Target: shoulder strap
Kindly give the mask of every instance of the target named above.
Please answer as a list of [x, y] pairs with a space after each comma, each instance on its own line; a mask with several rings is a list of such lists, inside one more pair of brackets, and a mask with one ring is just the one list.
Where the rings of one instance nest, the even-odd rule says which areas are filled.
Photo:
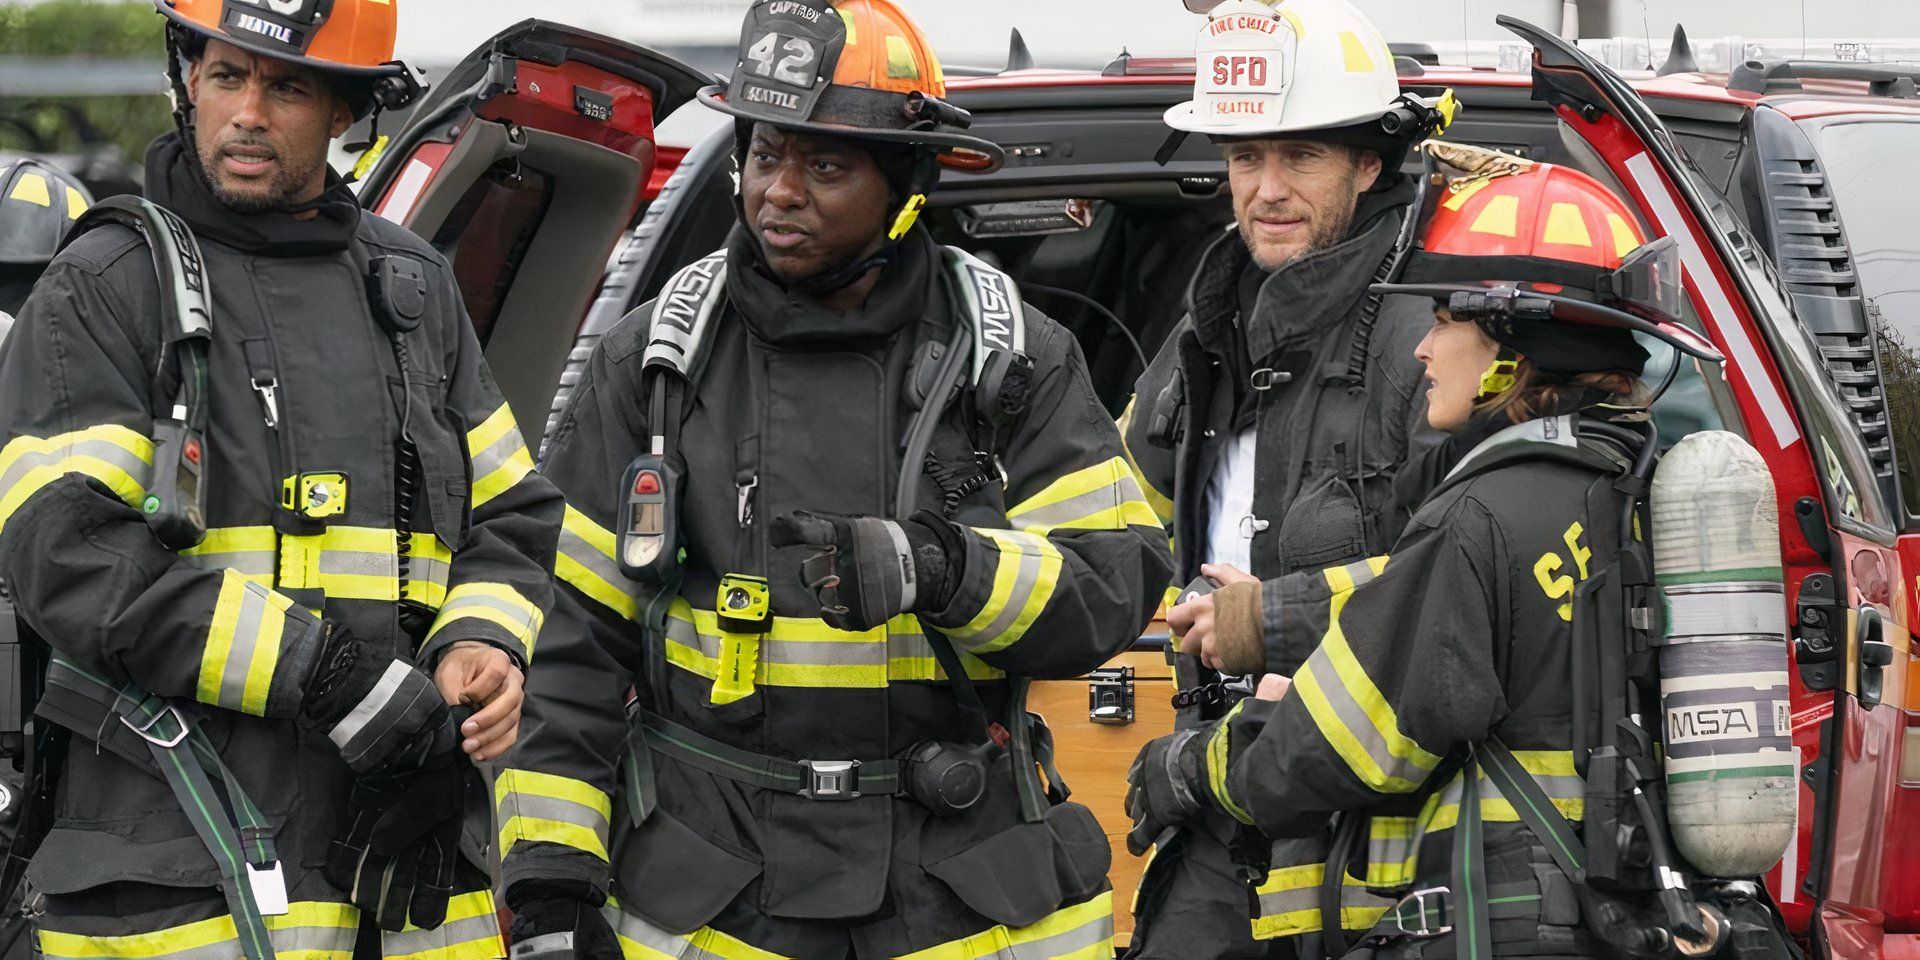
[[1026, 341], [1024, 307], [1014, 280], [1007, 274], [958, 247], [942, 247], [945, 262], [961, 301], [960, 305], [973, 332], [972, 382], [979, 383], [991, 352], [1001, 350], [1013, 354], [1024, 354]]
[[720, 250], [683, 267], [664, 285], [656, 299], [647, 335], [648, 339], [643, 359], [643, 370], [660, 366], [672, 371], [684, 379], [691, 377], [712, 338], [715, 319], [725, 301], [726, 251]]
[[[84, 212], [59, 245], [63, 250], [82, 235], [105, 224], [116, 223], [134, 230], [149, 245], [161, 293], [162, 321], [160, 331], [161, 354], [155, 368], [164, 369], [177, 344], [197, 340], [204, 345], [211, 337], [212, 312], [201, 249], [187, 222], [156, 203], [126, 194], [99, 201]], [[164, 413], [170, 397], [155, 397], [155, 412]]]
[[[154, 420], [153, 480], [142, 511], [158, 540], [171, 551], [198, 545], [205, 537], [204, 489], [201, 483], [208, 416], [208, 353], [211, 336], [212, 312], [202, 254], [190, 227], [178, 216], [149, 200], [123, 195], [98, 202], [83, 215], [61, 244], [62, 249], [82, 233], [111, 221], [134, 229], [149, 244], [161, 294], [159, 347], [150, 402]], [[169, 392], [163, 383], [171, 375], [178, 386]]]

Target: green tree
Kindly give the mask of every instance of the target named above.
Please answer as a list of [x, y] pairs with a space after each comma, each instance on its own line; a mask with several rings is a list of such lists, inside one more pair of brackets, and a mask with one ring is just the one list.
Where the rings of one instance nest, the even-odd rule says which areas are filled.
[[[21, 57], [86, 57], [151, 65], [157, 73], [164, 63], [163, 18], [145, 1], [101, 2], [94, 0], [51, 0], [31, 5], [8, 4], [0, 0], [0, 61]], [[106, 145], [116, 145], [137, 164], [148, 143], [169, 125], [169, 103], [164, 95], [98, 96], [9, 96], [0, 90], [0, 151], [88, 152]]]

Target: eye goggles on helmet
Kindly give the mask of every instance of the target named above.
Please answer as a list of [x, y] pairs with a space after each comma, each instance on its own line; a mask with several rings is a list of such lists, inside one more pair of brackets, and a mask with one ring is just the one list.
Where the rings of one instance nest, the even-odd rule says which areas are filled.
[[1376, 294], [1427, 297], [1446, 304], [1454, 319], [1505, 325], [1524, 323], [1564, 323], [1625, 329], [1651, 336], [1690, 356], [1713, 363], [1724, 363], [1724, 355], [1705, 338], [1675, 321], [1654, 321], [1604, 304], [1510, 284], [1488, 285], [1472, 283], [1373, 284], [1369, 289]]

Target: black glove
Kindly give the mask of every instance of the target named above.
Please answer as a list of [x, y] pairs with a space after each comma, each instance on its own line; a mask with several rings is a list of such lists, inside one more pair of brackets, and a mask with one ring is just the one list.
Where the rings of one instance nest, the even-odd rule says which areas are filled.
[[329, 623], [327, 642], [317, 662], [302, 714], [317, 723], [339, 750], [343, 759], [358, 773], [381, 768], [418, 767], [434, 749], [435, 734], [444, 728], [449, 711], [430, 678], [408, 662], [374, 652], [372, 644], [357, 640], [342, 625]]
[[408, 924], [424, 929], [435, 929], [444, 921], [453, 890], [471, 764], [459, 749], [458, 727], [472, 712], [463, 707], [451, 712], [430, 739], [434, 747], [417, 767], [405, 770], [385, 769], [359, 776], [349, 797], [350, 826], [346, 837], [331, 844], [325, 868], [328, 881], [349, 894], [349, 901], [383, 930], [399, 932]]
[[622, 952], [616, 933], [600, 910], [604, 898], [580, 881], [527, 880], [514, 883], [507, 891], [506, 900], [513, 917], [509, 932], [512, 960], [622, 960]]
[[801, 579], [818, 596], [824, 621], [843, 630], [868, 630], [882, 625], [896, 615], [920, 609], [940, 610], [949, 604], [957, 582], [964, 547], [951, 523], [925, 510], [903, 523], [875, 517], [799, 511], [775, 519], [769, 538], [774, 547], [808, 546], [819, 548], [801, 564]]
[[1161, 842], [1166, 832], [1190, 819], [1205, 807], [1194, 786], [1204, 781], [1205, 729], [1186, 729], [1152, 740], [1142, 747], [1128, 772], [1128, 790], [1125, 801], [1126, 810], [1133, 823], [1127, 842], [1129, 851], [1136, 856], [1142, 856], [1149, 847]]

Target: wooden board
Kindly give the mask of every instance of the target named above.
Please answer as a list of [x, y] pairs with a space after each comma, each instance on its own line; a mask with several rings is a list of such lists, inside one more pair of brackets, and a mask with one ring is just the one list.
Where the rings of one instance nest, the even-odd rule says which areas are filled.
[[1126, 850], [1126, 836], [1132, 824], [1124, 811], [1127, 772], [1141, 745], [1173, 730], [1174, 713], [1170, 698], [1176, 689], [1170, 667], [1159, 650], [1131, 650], [1110, 661], [1108, 666], [1132, 666], [1135, 670], [1135, 722], [1124, 725], [1097, 724], [1088, 720], [1088, 685], [1085, 679], [1034, 682], [1029, 695], [1029, 707], [1047, 719], [1056, 742], [1056, 763], [1072, 791], [1072, 799], [1089, 807], [1100, 820], [1113, 850], [1113, 865], [1109, 875], [1114, 890], [1116, 942], [1127, 943], [1133, 926], [1131, 906], [1144, 863]]

